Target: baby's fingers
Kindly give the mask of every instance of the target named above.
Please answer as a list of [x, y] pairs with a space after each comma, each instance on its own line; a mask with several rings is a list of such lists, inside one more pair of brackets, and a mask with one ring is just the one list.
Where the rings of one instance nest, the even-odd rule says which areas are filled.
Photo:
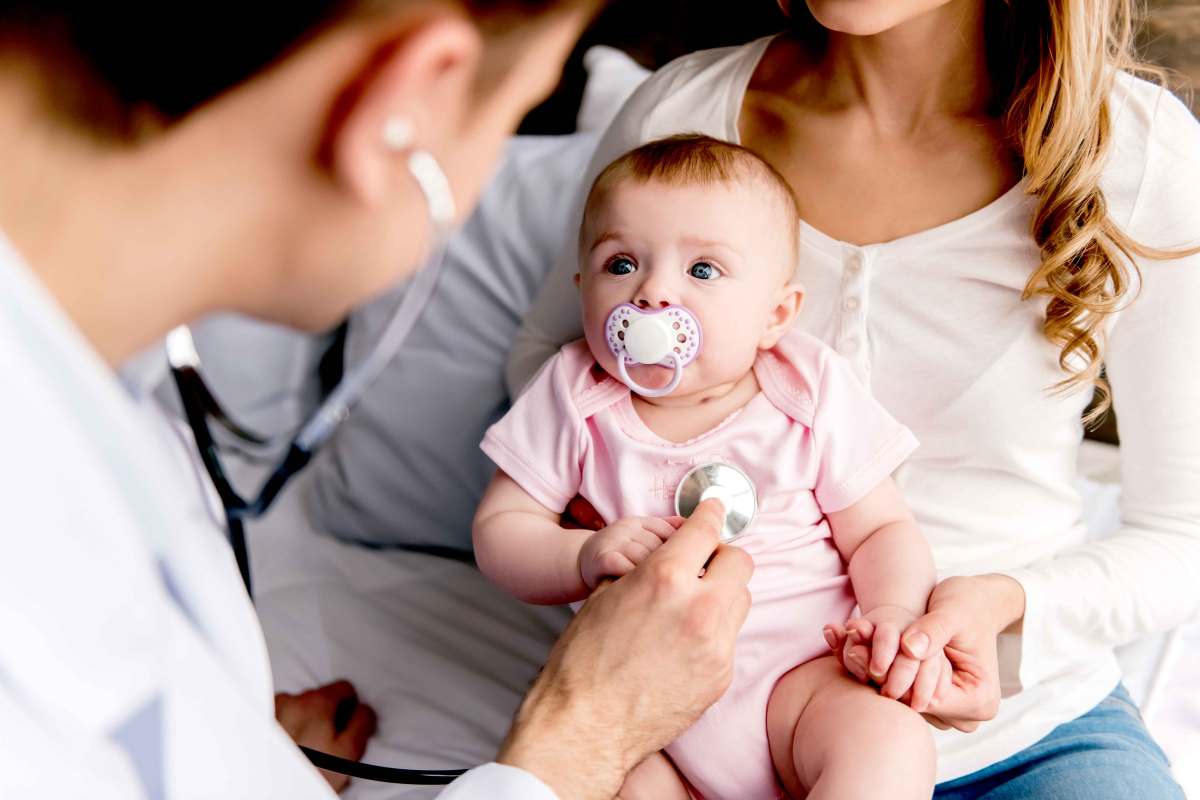
[[630, 531], [626, 541], [639, 544], [644, 547], [649, 551], [655, 550], [663, 544], [664, 539], [654, 532], [644, 529], [635, 529]]
[[869, 683], [869, 677], [867, 670], [871, 652], [867, 646], [859, 644], [854, 644], [848, 639], [842, 653], [842, 661], [846, 669], [858, 680], [863, 683]]
[[869, 667], [869, 672], [872, 680], [878, 684], [882, 685], [899, 650], [900, 630], [894, 623], [884, 622], [875, 626], [871, 642], [871, 657]]
[[847, 631], [843, 625], [830, 623], [823, 627], [823, 632], [824, 638], [833, 653], [841, 653], [847, 637]]
[[846, 624], [847, 634], [850, 640], [851, 644], [867, 644], [871, 643], [875, 627], [871, 621], [865, 618], [860, 617], [849, 620]]
[[611, 550], [601, 554], [596, 558], [597, 577], [603, 577], [607, 576], [618, 578], [633, 571], [636, 565], [626, 554], [618, 550]]
[[920, 662], [902, 653], [896, 656], [887, 675], [886, 679], [881, 689], [881, 694], [893, 699], [898, 699], [905, 695], [912, 687], [916, 678]]
[[674, 533], [678, 526], [664, 519], [653, 517], [645, 517], [640, 520], [644, 529], [654, 535], [661, 541], [665, 541]]
[[629, 561], [635, 565], [639, 565], [645, 561], [657, 546], [648, 546], [636, 541], [627, 541], [619, 549], [621, 553], [627, 557]]

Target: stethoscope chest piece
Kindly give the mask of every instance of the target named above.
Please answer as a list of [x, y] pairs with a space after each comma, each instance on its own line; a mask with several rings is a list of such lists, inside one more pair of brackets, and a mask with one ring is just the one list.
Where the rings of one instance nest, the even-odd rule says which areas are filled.
[[716, 462], [698, 466], [689, 471], [679, 483], [675, 495], [675, 509], [678, 516], [689, 517], [703, 500], [715, 497], [720, 499], [726, 510], [721, 536], [722, 542], [728, 542], [740, 536], [755, 520], [757, 509], [757, 499], [755, 487], [747, 475], [741, 470], [729, 464]]

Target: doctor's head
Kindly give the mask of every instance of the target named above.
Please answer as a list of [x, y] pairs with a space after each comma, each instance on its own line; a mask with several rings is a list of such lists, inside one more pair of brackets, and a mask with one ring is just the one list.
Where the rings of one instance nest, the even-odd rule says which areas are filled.
[[[420, 264], [430, 239], [424, 198], [405, 166], [409, 146], [430, 151], [449, 177], [459, 218], [469, 212], [503, 145], [524, 114], [552, 90], [574, 42], [599, 5], [599, 0], [297, 0], [285, 3], [213, 2], [72, 2], [49, 0], [12, 0], [0, 4], [0, 163], [8, 193], [0, 197], [0, 227], [69, 307], [71, 294], [157, 291], [157, 282], [205, 279], [192, 293], [198, 315], [221, 306], [309, 329], [334, 323], [352, 306], [389, 287]], [[66, 288], [55, 286], [57, 264], [86, 240], [91, 251], [70, 254], [96, 271], [93, 287], [77, 276]], [[129, 272], [127, 264], [153, 262], [157, 269]]]
[[[580, 268], [576, 279], [581, 291], [584, 327], [593, 355], [610, 374], [617, 375], [616, 360], [607, 344], [609, 314], [623, 303], [651, 313], [677, 305], [686, 308], [701, 325], [702, 341], [697, 357], [686, 368], [675, 396], [691, 395], [738, 380], [750, 369], [759, 350], [771, 348], [792, 324], [799, 310], [803, 290], [793, 281], [797, 256], [799, 219], [795, 199], [786, 181], [760, 157], [739, 146], [701, 135], [685, 134], [650, 142], [616, 159], [599, 174], [587, 197], [580, 233]], [[658, 390], [669, 383], [674, 370], [656, 366], [629, 367], [629, 373], [639, 385]], [[688, 346], [682, 331], [671, 348], [683, 354]]]

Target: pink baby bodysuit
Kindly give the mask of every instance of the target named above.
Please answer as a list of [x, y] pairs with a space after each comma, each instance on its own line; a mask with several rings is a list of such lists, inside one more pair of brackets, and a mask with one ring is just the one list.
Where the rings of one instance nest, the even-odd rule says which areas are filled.
[[810, 335], [793, 330], [772, 351], [760, 353], [753, 368], [762, 391], [712, 430], [681, 444], [657, 437], [637, 416], [627, 387], [600, 371], [583, 339], [566, 345], [544, 367], [507, 415], [488, 430], [481, 447], [496, 464], [547, 509], [561, 513], [576, 494], [586, 498], [606, 522], [633, 516], [672, 516], [676, 485], [692, 467], [719, 461], [740, 467], [756, 485], [759, 506], [757, 519], [735, 543], [752, 555], [756, 567], [749, 586], [754, 603], [737, 641], [733, 682], [722, 698], [667, 750], [695, 792], [703, 797], [765, 800], [782, 796], [768, 750], [765, 722], [767, 703], [777, 679], [792, 668], [827, 652], [821, 629], [825, 623], [846, 621], [855, 604], [846, 569], [833, 542], [825, 514], [850, 507], [892, 473], [917, 446], [916, 438], [872, 398], [839, 355]]

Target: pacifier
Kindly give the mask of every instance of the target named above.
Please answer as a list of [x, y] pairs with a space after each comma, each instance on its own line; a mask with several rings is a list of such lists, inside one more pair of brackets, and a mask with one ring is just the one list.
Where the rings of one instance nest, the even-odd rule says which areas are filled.
[[[701, 343], [701, 327], [698, 319], [684, 307], [675, 305], [656, 310], [642, 309], [630, 303], [624, 303], [615, 307], [606, 320], [604, 334], [610, 350], [616, 359], [620, 379], [633, 391], [645, 397], [660, 397], [672, 393], [682, 381], [683, 368], [697, 357]], [[628, 375], [626, 364], [655, 365], [674, 369], [673, 379], [665, 386], [656, 390], [641, 386]]]

